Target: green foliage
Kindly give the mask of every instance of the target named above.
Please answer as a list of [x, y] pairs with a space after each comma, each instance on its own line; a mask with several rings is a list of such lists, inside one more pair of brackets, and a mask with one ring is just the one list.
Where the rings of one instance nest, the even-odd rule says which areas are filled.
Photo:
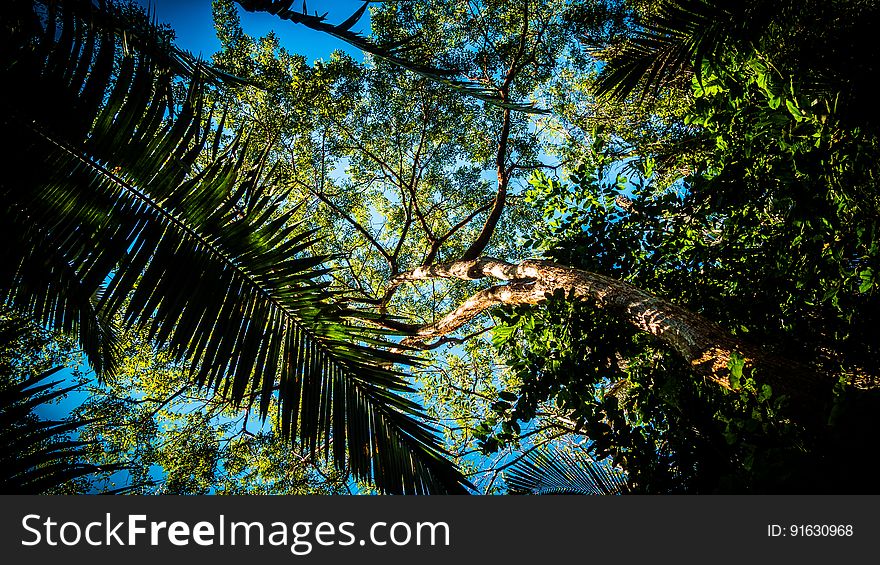
[[625, 97], [642, 85], [643, 93], [655, 93], [678, 77], [686, 67], [695, 62], [698, 69], [703, 60], [714, 55], [722, 42], [735, 32], [737, 24], [743, 20], [740, 10], [748, 14], [751, 3], [745, 2], [738, 6], [729, 6], [725, 3], [703, 0], [672, 0], [662, 2], [628, 38], [623, 47], [604, 67], [598, 81], [597, 95], [602, 96], [609, 95], [620, 98]]
[[[332, 288], [342, 290], [353, 306], [387, 313], [386, 319], [428, 324], [465, 299], [473, 289], [466, 283], [441, 281], [397, 287], [389, 300], [388, 281], [392, 276], [427, 262], [450, 260], [460, 256], [477, 236], [498, 189], [495, 163], [504, 111], [368, 56], [362, 64], [339, 52], [309, 67], [302, 58], [286, 51], [272, 35], [256, 39], [243, 33], [232, 2], [214, 2], [215, 20], [223, 48], [213, 59], [218, 66], [267, 87], [263, 92], [251, 87], [223, 91], [230, 98], [229, 124], [256, 121], [262, 135], [281, 140], [267, 157], [283, 180], [292, 184], [295, 195], [309, 202], [299, 214], [328, 237], [317, 243], [314, 250], [333, 255]], [[407, 54], [417, 60], [452, 61], [473, 76], [485, 76], [499, 88], [519, 54], [518, 36], [528, 18], [527, 43], [519, 72], [510, 80], [511, 99], [526, 99], [545, 85], [565, 41], [557, 25], [555, 7], [563, 3], [548, 0], [523, 11], [524, 2], [495, 2], [473, 6], [473, 11], [458, 2], [389, 3], [370, 10], [371, 40], [385, 44], [419, 33]], [[496, 399], [492, 397], [507, 385], [495, 383], [498, 363], [482, 341], [472, 337], [465, 346], [443, 348], [426, 356], [426, 366], [412, 370], [414, 385], [429, 414], [442, 430], [450, 451], [468, 473], [476, 463], [469, 455], [474, 424]], [[538, 217], [531, 207], [518, 205], [519, 181], [525, 178], [543, 150], [543, 138], [535, 137], [533, 117], [512, 113], [506, 162], [512, 167], [511, 196], [485, 253], [512, 258], [525, 251], [517, 243], [518, 235]], [[484, 329], [481, 319], [461, 331], [466, 335]], [[530, 62], [532, 49], [542, 64]]]
[[235, 0], [247, 10], [268, 12], [278, 17], [336, 37], [396, 67], [404, 69], [455, 91], [499, 107], [530, 113], [542, 113], [543, 110], [535, 108], [533, 104], [512, 102], [506, 95], [480, 81], [464, 79], [465, 69], [448, 66], [436, 66], [411, 57], [415, 44], [421, 43], [424, 38], [417, 35], [408, 36], [391, 41], [378, 43], [350, 29], [361, 19], [369, 5], [368, 1], [341, 24], [334, 25], [326, 22], [325, 16], [307, 14], [305, 2], [301, 13], [292, 8], [296, 0]]
[[224, 147], [222, 131], [211, 131], [212, 115], [205, 110], [200, 79], [190, 82], [184, 103], [176, 109], [167, 98], [172, 76], [147, 54], [122, 49], [115, 34], [63, 4], [59, 15], [50, 10], [43, 22], [24, 4], [7, 23], [2, 63], [5, 80], [22, 88], [4, 91], [2, 119], [19, 144], [3, 155], [5, 168], [23, 173], [5, 178], [0, 190], [6, 205], [2, 221], [12, 243], [3, 253], [2, 299], [50, 328], [77, 334], [95, 370], [106, 378], [112, 377], [119, 361], [113, 323], [118, 315], [126, 326], [145, 329], [149, 338], [168, 348], [175, 360], [193, 362], [189, 379], [236, 405], [255, 406], [266, 419], [276, 390], [281, 436], [300, 438], [308, 451], [350, 466], [354, 475], [391, 492], [461, 492], [463, 478], [445, 461], [429, 428], [416, 419], [418, 406], [399, 394], [410, 391], [394, 363], [409, 364], [413, 359], [381, 350], [387, 333], [352, 323], [367, 316], [335, 303], [320, 266], [325, 257], [309, 255], [313, 233], [300, 227], [290, 212], [279, 211], [286, 192], [268, 189], [273, 179], [262, 158], [249, 164], [240, 134]]
[[[600, 130], [595, 129], [590, 163], [572, 173], [568, 183], [536, 174], [526, 198], [543, 211], [546, 227], [539, 227], [525, 242], [560, 263], [626, 280], [721, 323], [726, 329], [783, 357], [807, 360], [842, 385], [825, 402], [827, 427], [799, 428], [786, 418], [787, 396], [761, 382], [761, 372], [745, 372], [746, 360], [734, 352], [728, 365], [731, 391], [701, 382], [670, 352], [626, 327], [611, 313], [587, 304], [569, 304], [559, 295], [539, 307], [513, 311], [495, 340], [523, 384], [510, 417], [527, 422], [547, 403], [559, 404], [590, 440], [590, 452], [597, 460], [607, 455], [627, 472], [633, 490], [645, 492], [690, 492], [846, 490], [845, 473], [869, 474], [876, 458], [861, 446], [876, 394], [852, 391], [875, 381], [880, 360], [873, 335], [878, 313], [874, 275], [877, 258], [878, 203], [875, 187], [878, 147], [871, 115], [854, 118], [860, 86], [839, 75], [830, 82], [825, 57], [811, 66], [791, 34], [798, 23], [781, 21], [774, 13], [769, 29], [760, 26], [770, 4], [754, 2], [742, 27], [737, 23], [719, 35], [682, 11], [679, 28], [662, 8], [660, 17], [669, 28], [652, 36], [687, 57], [654, 50], [651, 64], [623, 77], [610, 66], [604, 78], [629, 93], [643, 79], [665, 96], [679, 87], [662, 82], [684, 68], [699, 69], [690, 78], [692, 102], [682, 120], [700, 149], [687, 157], [689, 175], [672, 184], [657, 181], [651, 153], [629, 162], [617, 162]], [[805, 44], [834, 46], [850, 67], [870, 67], [871, 50], [857, 53], [834, 39], [855, 24], [844, 17], [833, 26], [811, 29]], [[869, 15], [857, 1], [841, 8], [843, 13]], [[801, 24], [825, 11], [810, 4], [817, 11], [797, 18]], [[848, 462], [845, 472], [833, 462], [842, 455]], [[705, 3], [673, 3], [680, 8]]]
[[[610, 314], [586, 304], [566, 302], [560, 294], [537, 309], [521, 309], [504, 318], [505, 326], [496, 333], [495, 344], [505, 350], [509, 365], [523, 384], [511, 417], [528, 422], [546, 400], [558, 404], [591, 440], [591, 452], [598, 459], [608, 455], [626, 470], [633, 489], [651, 492], [680, 489], [702, 491], [757, 489], [804, 488], [812, 472], [827, 472], [832, 455], [822, 452], [842, 435], [855, 442], [856, 431], [845, 426], [836, 431], [798, 430], [783, 418], [786, 397], [743, 373], [745, 360], [734, 353], [729, 364], [732, 391], [720, 391], [691, 379], [689, 368]], [[575, 172], [573, 187], [537, 175], [528, 196], [545, 211], [546, 227], [538, 228], [529, 242], [561, 262], [635, 282], [641, 287], [657, 289], [726, 323], [731, 330], [795, 355], [806, 355], [805, 341], [825, 351], [842, 350], [827, 367], [838, 374], [852, 374], [876, 365], [876, 360], [856, 361], [861, 355], [873, 356], [874, 345], [859, 328], [871, 323], [875, 303], [866, 299], [856, 284], [848, 284], [845, 292], [827, 293], [827, 286], [840, 284], [840, 274], [860, 279], [858, 269], [847, 273], [834, 263], [833, 278], [814, 280], [815, 290], [797, 282], [782, 287], [780, 282], [796, 274], [802, 261], [817, 271], [833, 244], [844, 254], [853, 240], [826, 240], [810, 255], [788, 255], [799, 239], [776, 246], [768, 244], [791, 236], [787, 224], [770, 217], [753, 200], [737, 202], [749, 211], [725, 216], [718, 205], [698, 204], [700, 196], [717, 197], [717, 176], [695, 177], [687, 187], [658, 192], [642, 179], [634, 185], [601, 170], [608, 165], [600, 155], [598, 173]], [[814, 311], [818, 301], [826, 317], [811, 316], [809, 327], [788, 321], [792, 308]], [[822, 325], [840, 328], [836, 339], [828, 340]], [[743, 254], [743, 247], [761, 245], [762, 254]], [[865, 307], [856, 311], [841, 307], [859, 300]], [[846, 226], [854, 232], [871, 230], [863, 225]], [[824, 439], [809, 441], [805, 435], [822, 434]], [[744, 230], [740, 222], [756, 222]]]

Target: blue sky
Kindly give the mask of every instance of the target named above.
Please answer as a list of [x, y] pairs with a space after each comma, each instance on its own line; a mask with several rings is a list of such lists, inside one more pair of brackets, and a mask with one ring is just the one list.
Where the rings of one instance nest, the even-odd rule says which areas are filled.
[[[161, 23], [169, 24], [177, 34], [177, 46], [208, 59], [220, 46], [215, 34], [211, 12], [211, 0], [136, 0], [137, 4], [149, 9]], [[279, 18], [270, 14], [247, 12], [236, 3], [245, 33], [254, 37], [261, 37], [274, 30], [282, 45], [290, 51], [304, 55], [309, 62], [319, 59], [327, 60], [333, 51], [339, 49], [346, 51], [357, 59], [362, 61], [362, 52], [331, 36]], [[356, 11], [364, 3], [358, 0], [307, 0], [309, 13], [328, 13], [327, 20], [331, 23], [340, 23]], [[352, 30], [367, 33], [369, 25], [368, 12]], [[294, 2], [294, 9], [301, 9], [301, 0]]]

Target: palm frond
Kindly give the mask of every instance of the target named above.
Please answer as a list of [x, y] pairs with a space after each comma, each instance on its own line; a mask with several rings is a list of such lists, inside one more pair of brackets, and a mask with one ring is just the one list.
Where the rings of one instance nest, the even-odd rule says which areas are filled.
[[170, 70], [176, 75], [193, 79], [197, 74], [202, 80], [215, 84], [247, 84], [246, 80], [226, 72], [209, 64], [190, 52], [177, 46], [173, 41], [171, 33], [159, 25], [149, 5], [144, 13], [138, 5], [117, 3], [112, 0], [97, 0], [97, 4], [91, 0], [32, 0], [37, 4], [43, 5], [51, 18], [62, 3], [69, 17], [73, 16], [82, 21], [88, 21], [104, 30], [112, 31], [116, 36], [122, 39], [122, 49], [127, 50], [134, 50], [147, 55], [160, 67]]
[[608, 495], [624, 494], [628, 491], [626, 478], [624, 474], [607, 465], [599, 463], [584, 455], [575, 456], [565, 451], [553, 450], [531, 452], [511, 467], [505, 474], [505, 480], [512, 494], [533, 494], [537, 495], [558, 494]]
[[713, 56], [732, 31], [733, 22], [742, 20], [739, 14], [733, 14], [729, 3], [712, 0], [664, 0], [659, 6], [656, 13], [643, 22], [641, 26], [607, 62], [599, 76], [597, 95], [622, 99], [640, 88], [642, 96], [655, 93], [684, 70], [693, 68], [699, 74], [703, 59]]
[[461, 73], [455, 68], [441, 68], [409, 59], [402, 56], [417, 38], [412, 37], [393, 44], [379, 44], [350, 29], [362, 18], [370, 2], [366, 2], [346, 20], [336, 26], [326, 21], [326, 15], [308, 14], [305, 9], [296, 12], [292, 7], [296, 0], [236, 0], [245, 10], [266, 12], [281, 18], [333, 36], [363, 51], [439, 84], [492, 105], [520, 112], [542, 114], [547, 112], [531, 104], [506, 100], [499, 91], [479, 83], [458, 78]]
[[402, 395], [411, 391], [397, 365], [412, 365], [416, 359], [384, 350], [390, 334], [356, 324], [359, 314], [336, 303], [322, 279], [325, 258], [308, 254], [315, 235], [296, 222], [284, 195], [260, 164], [245, 161], [247, 141], [240, 135], [218, 152], [219, 132], [203, 102], [204, 82], [196, 72], [183, 106], [173, 113], [167, 98], [171, 75], [147, 53], [122, 49], [116, 32], [73, 12], [64, 11], [49, 25], [26, 13], [6, 29], [0, 65], [4, 83], [17, 86], [0, 94], [0, 115], [7, 134], [18, 140], [15, 148], [2, 154], [3, 170], [18, 172], [0, 179], [0, 197], [7, 204], [0, 218], [17, 245], [6, 252], [0, 274], [0, 300], [52, 328], [76, 331], [95, 368], [111, 376], [116, 354], [111, 321], [120, 316], [126, 324], [147, 328], [149, 336], [192, 366], [195, 381], [238, 406], [256, 406], [266, 418], [272, 394], [279, 394], [284, 433], [351, 470], [356, 478], [372, 481], [383, 491], [404, 493], [463, 492], [467, 482], [445, 457], [432, 430], [421, 422], [421, 409]]
[[[61, 369], [56, 368], [26, 379], [17, 379], [4, 371], [0, 376], [0, 494], [38, 494], [56, 489], [75, 479], [86, 477], [98, 472], [111, 472], [124, 469], [122, 465], [97, 466], [81, 461], [82, 449], [88, 442], [72, 440], [68, 436], [90, 422], [84, 420], [64, 421], [41, 420], [34, 413], [35, 409], [61, 398], [76, 387], [59, 388], [60, 381], [46, 382]], [[26, 331], [26, 327], [14, 320], [2, 319], [0, 323], [0, 349], [6, 348]]]

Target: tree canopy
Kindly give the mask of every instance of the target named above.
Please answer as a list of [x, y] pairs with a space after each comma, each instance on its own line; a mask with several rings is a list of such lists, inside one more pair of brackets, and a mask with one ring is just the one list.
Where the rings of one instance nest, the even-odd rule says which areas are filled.
[[[66, 366], [69, 418], [54, 443], [25, 447], [40, 469], [52, 464], [36, 457], [74, 442], [79, 465], [48, 491], [212, 492], [577, 493], [869, 492], [876, 458], [869, 428], [878, 405], [880, 224], [878, 118], [871, 91], [879, 53], [869, 34], [880, 8], [863, 0], [728, 3], [711, 0], [415, 0], [365, 3], [342, 22], [331, 22], [305, 3], [271, 0], [213, 0], [213, 20], [221, 49], [204, 62], [173, 46], [173, 27], [158, 27], [134, 4], [18, 1], [4, 8], [3, 71], [2, 120], [20, 144], [4, 152], [3, 207], [2, 321], [24, 329], [2, 343], [3, 385], [20, 397], [53, 367]], [[362, 62], [339, 50], [324, 60], [310, 62], [273, 34], [252, 38], [242, 26], [242, 11], [269, 11], [280, 26], [318, 29], [365, 53]]]

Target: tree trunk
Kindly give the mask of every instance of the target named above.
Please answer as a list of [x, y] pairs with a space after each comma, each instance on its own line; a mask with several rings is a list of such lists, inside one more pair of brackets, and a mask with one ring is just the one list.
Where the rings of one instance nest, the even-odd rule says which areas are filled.
[[656, 337], [668, 345], [692, 366], [695, 373], [726, 388], [731, 389], [730, 361], [734, 352], [745, 360], [744, 376], [753, 376], [758, 383], [770, 385], [774, 395], [786, 395], [789, 399], [791, 416], [801, 421], [820, 421], [832, 387], [831, 379], [796, 361], [768, 354], [759, 347], [738, 338], [699, 314], [648, 293], [628, 283], [598, 274], [541, 260], [527, 260], [517, 265], [491, 258], [478, 258], [422, 267], [395, 277], [392, 284], [396, 286], [404, 282], [445, 278], [472, 280], [488, 277], [510, 282], [477, 292], [455, 310], [433, 324], [418, 327], [409, 341], [421, 341], [445, 335], [455, 330], [490, 307], [497, 305], [537, 304], [558, 289], [563, 289], [570, 298], [594, 300], [600, 307], [617, 313], [637, 328]]

